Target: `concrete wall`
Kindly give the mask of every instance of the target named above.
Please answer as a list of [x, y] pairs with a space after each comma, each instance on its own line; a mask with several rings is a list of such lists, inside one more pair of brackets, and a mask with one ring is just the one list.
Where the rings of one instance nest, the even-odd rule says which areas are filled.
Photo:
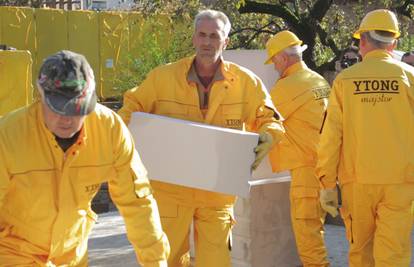
[[235, 215], [237, 223], [234, 228], [233, 233], [233, 247], [232, 254], [234, 267], [291, 267], [300, 265], [290, 221], [289, 188], [291, 182], [282, 182], [253, 186], [250, 193], [250, 198], [246, 199], [238, 199], [235, 208]]
[[[289, 188], [290, 184], [289, 179], [288, 174], [275, 174], [270, 171], [270, 164], [264, 161], [259, 168], [262, 174], [267, 174], [268, 176], [260, 178], [265, 182], [251, 187], [250, 197], [246, 199], [239, 198], [235, 206], [235, 218], [237, 222], [233, 231], [233, 245], [232, 254], [234, 267], [285, 267], [300, 266], [300, 261], [298, 257], [290, 220]], [[264, 63], [267, 58], [267, 54], [265, 50], [229, 50], [224, 52], [224, 59], [238, 64], [251, 70], [261, 78], [269, 92], [279, 77], [272, 64], [266, 65]], [[285, 182], [276, 181], [271, 179], [283, 175]]]
[[252, 71], [258, 76], [260, 77], [269, 92], [271, 88], [272, 88], [274, 84], [279, 77], [277, 72], [274, 69], [273, 64], [264, 65], [264, 63], [267, 58], [267, 54], [265, 50], [225, 50], [223, 54], [224, 59], [238, 64], [242, 66], [247, 68]]

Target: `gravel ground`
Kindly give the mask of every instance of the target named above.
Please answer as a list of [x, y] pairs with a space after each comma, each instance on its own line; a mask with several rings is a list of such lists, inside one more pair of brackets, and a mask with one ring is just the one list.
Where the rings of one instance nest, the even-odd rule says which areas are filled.
[[[101, 214], [89, 240], [89, 259], [90, 267], [108, 267], [112, 266], [129, 267], [135, 267], [139, 265], [136, 262], [134, 252], [125, 235], [125, 229], [123, 221], [119, 214], [116, 212], [111, 212], [109, 213]], [[326, 225], [326, 233], [325, 238], [328, 249], [329, 257], [332, 267], [347, 267], [347, 256], [348, 244], [345, 238], [345, 231], [342, 226], [330, 225]], [[412, 259], [410, 267], [414, 267], [414, 259]], [[414, 231], [411, 236], [414, 243]], [[414, 245], [413, 247], [413, 256], [414, 254]]]

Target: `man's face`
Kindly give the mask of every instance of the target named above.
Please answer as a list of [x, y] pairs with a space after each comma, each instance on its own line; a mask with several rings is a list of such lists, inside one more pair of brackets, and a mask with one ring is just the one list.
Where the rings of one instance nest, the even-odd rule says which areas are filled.
[[274, 65], [275, 70], [279, 73], [280, 76], [282, 76], [282, 75], [285, 70], [287, 66], [287, 62], [288, 58], [287, 55], [282, 52], [279, 52], [279, 53], [272, 57], [272, 61]]
[[52, 111], [44, 101], [42, 101], [44, 120], [46, 126], [52, 133], [61, 138], [70, 138], [81, 129], [86, 116], [64, 116], [56, 113]]
[[365, 36], [361, 34], [361, 37], [359, 43], [359, 52], [362, 57], [364, 57], [366, 53], [370, 50], [370, 45]]
[[192, 40], [194, 46], [196, 50], [196, 56], [197, 58], [210, 63], [215, 63], [219, 58], [222, 54], [228, 42], [228, 38], [225, 37], [224, 30], [224, 23], [219, 20], [209, 19], [203, 19], [198, 22]]
[[402, 60], [402, 61], [412, 66], [414, 66], [414, 54], [409, 54], [411, 55], [405, 56]]

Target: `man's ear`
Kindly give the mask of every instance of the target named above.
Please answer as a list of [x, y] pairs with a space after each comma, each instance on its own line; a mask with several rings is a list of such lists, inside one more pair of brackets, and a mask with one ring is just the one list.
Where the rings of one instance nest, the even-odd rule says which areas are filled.
[[230, 38], [228, 37], [226, 37], [224, 45], [224, 48], [222, 49], [226, 49], [226, 48], [230, 42]]
[[39, 96], [38, 100], [39, 98], [42, 102], [44, 99], [44, 93], [43, 88], [42, 90], [38, 82], [36, 82], [37, 88], [38, 98]]
[[361, 34], [359, 42], [359, 46], [365, 46], [367, 42], [367, 40], [365, 36]]
[[397, 46], [398, 44], [398, 40], [396, 39], [393, 44], [392, 46], [392, 50], [394, 50]]
[[286, 52], [282, 52], [281, 54], [283, 61], [286, 65], [289, 63], [289, 56]]

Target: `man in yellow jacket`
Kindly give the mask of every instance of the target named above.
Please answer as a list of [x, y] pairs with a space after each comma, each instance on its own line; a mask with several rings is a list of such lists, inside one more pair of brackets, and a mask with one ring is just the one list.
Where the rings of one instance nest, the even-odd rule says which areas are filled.
[[341, 72], [335, 79], [329, 101], [326, 121], [323, 128], [318, 154], [317, 172], [322, 188], [320, 196], [321, 205], [327, 212], [336, 213], [338, 202], [335, 188], [337, 177], [341, 186], [342, 202], [341, 214], [346, 227], [347, 237], [350, 244], [349, 263], [350, 267], [390, 267], [406, 267], [410, 266], [411, 242], [410, 234], [412, 230], [414, 199], [414, 68], [392, 58], [392, 53], [400, 34], [395, 14], [388, 10], [380, 9], [366, 14], [354, 36], [360, 40], [359, 47], [363, 60]]
[[327, 104], [327, 99], [330, 90], [328, 82], [321, 76], [308, 68], [302, 59], [302, 52], [306, 49], [306, 45], [302, 45], [302, 41], [293, 33], [289, 31], [281, 31], [272, 37], [266, 44], [268, 56], [266, 64], [273, 63], [276, 70], [280, 76], [270, 93], [274, 104], [284, 118], [284, 126], [286, 130], [286, 135], [269, 153], [270, 161], [274, 172], [285, 170], [290, 170], [291, 176], [290, 198], [292, 227], [294, 232], [299, 255], [304, 267], [317, 266], [328, 266], [327, 253], [324, 243], [323, 234], [323, 224], [326, 213], [321, 209], [318, 199], [319, 187], [318, 179], [315, 175], [315, 169], [317, 157], [317, 145], [319, 141], [319, 134]]
[[145, 267], [166, 267], [169, 250], [168, 240], [162, 230], [157, 207], [145, 170], [135, 149], [133, 141], [126, 126], [118, 115], [101, 105], [96, 104], [95, 83], [91, 67], [83, 56], [69, 51], [61, 51], [45, 59], [42, 65], [37, 83], [41, 99], [31, 105], [8, 114], [0, 119], [0, 267], [33, 266], [73, 266], [82, 267], [87, 266], [87, 240], [97, 216], [91, 209], [91, 201], [99, 189], [101, 183], [108, 182], [111, 196], [125, 220], [128, 236], [137, 254], [138, 261]]
[[[279, 141], [284, 132], [277, 113], [260, 79], [251, 72], [237, 65], [222, 59], [222, 53], [226, 46], [231, 25], [226, 15], [219, 11], [207, 10], [199, 13], [195, 19], [195, 31], [193, 37], [196, 55], [157, 68], [150, 72], [144, 82], [124, 95], [124, 104], [119, 113], [128, 123], [132, 112], [139, 111], [163, 115], [171, 117], [229, 128], [244, 129], [260, 133], [260, 143], [256, 148], [256, 159], [252, 167], [255, 168], [273, 144]], [[210, 267], [215, 266], [226, 267], [231, 266], [230, 247], [231, 226], [234, 222], [233, 215], [234, 196], [200, 190], [156, 181], [151, 181], [155, 192], [154, 194], [160, 208], [161, 222], [171, 244], [171, 255], [168, 262], [170, 267], [189, 266], [189, 231], [192, 221], [194, 224], [196, 257], [195, 261], [196, 267]]]

